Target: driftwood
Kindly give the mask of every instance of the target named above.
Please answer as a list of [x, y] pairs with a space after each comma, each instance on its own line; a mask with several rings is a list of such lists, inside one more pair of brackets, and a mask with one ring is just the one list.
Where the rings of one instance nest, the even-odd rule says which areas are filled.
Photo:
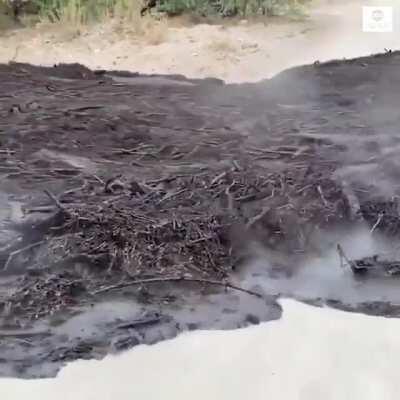
[[14, 251], [10, 253], [6, 262], [3, 268], [3, 271], [7, 271], [11, 263], [17, 255], [32, 249], [41, 245], [45, 242], [44, 241], [40, 241], [40, 242], [33, 243], [26, 246], [20, 249]]
[[92, 295], [96, 295], [104, 293], [110, 291], [127, 287], [140, 285], [157, 283], [178, 282], [188, 282], [211, 285], [219, 286], [232, 289], [238, 291], [243, 292], [248, 294], [259, 298], [263, 298], [262, 294], [234, 285], [228, 282], [196, 278], [174, 277], [167, 277], [163, 278], [154, 278], [138, 280], [129, 281], [105, 287], [92, 292]]
[[134, 329], [140, 327], [152, 325], [157, 324], [161, 322], [163, 318], [162, 315], [157, 314], [153, 315], [152, 315], [135, 320], [122, 324], [118, 326], [118, 329]]
[[[391, 260], [383, 258], [381, 255], [376, 254], [372, 256], [362, 258], [353, 260], [348, 258], [344, 252], [343, 248], [338, 244], [337, 249], [340, 259], [340, 264], [342, 268], [347, 264], [355, 275], [361, 275], [382, 276], [391, 276], [400, 275], [400, 260]], [[344, 259], [345, 263], [342, 263]]]
[[65, 208], [63, 206], [53, 193], [52, 194], [49, 190], [45, 189], [44, 192], [50, 199], [51, 200], [52, 200], [59, 210], [64, 211], [65, 211]]

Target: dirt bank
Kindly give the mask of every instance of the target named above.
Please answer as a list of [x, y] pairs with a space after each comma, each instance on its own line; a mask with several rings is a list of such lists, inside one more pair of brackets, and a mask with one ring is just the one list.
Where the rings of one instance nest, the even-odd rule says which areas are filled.
[[151, 20], [136, 20], [125, 26], [117, 21], [94, 27], [78, 27], [70, 24], [54, 25], [42, 24], [35, 28], [20, 29], [0, 35], [0, 62], [14, 61], [45, 65], [63, 62], [70, 63], [78, 62], [92, 69], [123, 70], [142, 73], [181, 74], [192, 78], [217, 77], [229, 82], [253, 82], [269, 78], [288, 67], [336, 58], [356, 57], [384, 51], [384, 48], [399, 49], [399, 38], [397, 24], [393, 33], [364, 33], [361, 28], [362, 6], [375, 2], [362, 0], [350, 1], [335, 0], [331, 1], [320, 0], [312, 3], [306, 17], [300, 20], [270, 19], [258, 21], [247, 20], [234, 23], [230, 22], [213, 25], [205, 24], [189, 25], [184, 22], [158, 22]]

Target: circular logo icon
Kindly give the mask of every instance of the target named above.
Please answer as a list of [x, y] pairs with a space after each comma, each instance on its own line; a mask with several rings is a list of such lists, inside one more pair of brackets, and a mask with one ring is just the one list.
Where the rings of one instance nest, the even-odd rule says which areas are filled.
[[382, 21], [384, 18], [384, 14], [382, 10], [377, 9], [372, 11], [372, 19], [376, 22]]

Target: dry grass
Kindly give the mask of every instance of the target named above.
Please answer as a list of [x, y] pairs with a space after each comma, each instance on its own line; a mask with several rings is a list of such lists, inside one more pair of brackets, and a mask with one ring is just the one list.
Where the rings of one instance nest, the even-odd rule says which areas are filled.
[[237, 52], [238, 49], [236, 45], [228, 38], [217, 38], [207, 45], [208, 49], [209, 50], [216, 53], [223, 54], [228, 54]]
[[167, 40], [168, 34], [168, 25], [166, 20], [156, 22], [155, 24], [153, 20], [153, 23], [147, 24], [141, 28], [144, 33], [144, 37], [147, 44], [152, 45], [158, 45], [162, 43]]
[[112, 31], [118, 37], [123, 37], [135, 39], [136, 38], [140, 38], [141, 42], [151, 45], [159, 45], [167, 40], [169, 27], [168, 22], [166, 18], [155, 20], [149, 17], [133, 17], [132, 19], [118, 18], [113, 18]]
[[67, 0], [63, 1], [61, 6], [56, 0], [49, 0], [41, 7], [41, 16], [42, 20], [47, 20], [51, 22], [59, 22], [62, 24], [66, 23], [76, 25], [89, 24], [95, 22], [103, 22], [112, 19], [122, 19], [125, 21], [134, 21], [138, 19], [140, 14], [140, 9], [142, 5], [142, 0]]
[[137, 37], [143, 42], [150, 45], [157, 45], [163, 43], [166, 39], [168, 35], [168, 23], [166, 18], [140, 17], [140, 9], [142, 4], [142, 0], [115, 0], [112, 7], [97, 8], [96, 15], [93, 15], [88, 7], [82, 7], [82, 0], [69, 0], [64, 8], [57, 12], [56, 22], [60, 23], [54, 23], [55, 17], [51, 10], [41, 14], [40, 22], [36, 27], [42, 29], [46, 32], [53, 32], [57, 38], [68, 37], [72, 40], [82, 34], [93, 34], [100, 33], [111, 41], [127, 38], [135, 40]]

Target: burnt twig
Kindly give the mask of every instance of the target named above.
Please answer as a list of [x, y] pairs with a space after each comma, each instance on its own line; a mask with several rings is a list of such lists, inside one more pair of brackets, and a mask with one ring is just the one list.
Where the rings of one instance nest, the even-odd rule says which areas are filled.
[[379, 213], [377, 221], [375, 223], [371, 229], [370, 231], [371, 235], [379, 225], [381, 222], [384, 216], [384, 213]]
[[173, 198], [187, 191], [189, 189], [185, 188], [184, 189], [171, 193], [166, 194], [158, 203], [158, 205], [159, 205], [164, 202]]
[[40, 241], [29, 245], [22, 248], [14, 251], [10, 253], [6, 262], [3, 268], [3, 271], [7, 271], [9, 266], [12, 261], [17, 255], [29, 250], [40, 245], [44, 243], [44, 241]]
[[44, 192], [50, 199], [54, 202], [58, 209], [65, 212], [66, 211], [65, 208], [56, 197], [54, 194], [49, 191], [50, 190], [45, 189]]
[[319, 184], [317, 187], [317, 189], [322, 200], [325, 207], [329, 206], [328, 205], [328, 203], [325, 197], [321, 187]]
[[232, 184], [225, 189], [225, 195], [227, 196], [228, 204], [228, 210], [232, 213], [234, 213], [235, 207], [235, 200], [231, 192], [232, 186], [233, 188], [236, 182], [233, 182]]
[[226, 177], [227, 173], [227, 171], [225, 171], [219, 174], [214, 178], [213, 179], [210, 184], [210, 186], [212, 186], [218, 182], [222, 179]]
[[341, 268], [344, 268], [343, 258], [350, 266], [351, 261], [348, 259], [343, 250], [340, 244], [337, 244], [337, 250], [339, 255], [340, 263]]
[[240, 287], [227, 282], [219, 281], [197, 278], [173, 277], [167, 277], [163, 278], [154, 278], [138, 280], [130, 281], [108, 286], [97, 290], [91, 293], [94, 295], [101, 294], [112, 290], [119, 289], [131, 286], [146, 284], [158, 283], [175, 282], [187, 282], [200, 283], [218, 286], [224, 287], [243, 292], [248, 294], [259, 298], [263, 298], [262, 294], [246, 289]]

